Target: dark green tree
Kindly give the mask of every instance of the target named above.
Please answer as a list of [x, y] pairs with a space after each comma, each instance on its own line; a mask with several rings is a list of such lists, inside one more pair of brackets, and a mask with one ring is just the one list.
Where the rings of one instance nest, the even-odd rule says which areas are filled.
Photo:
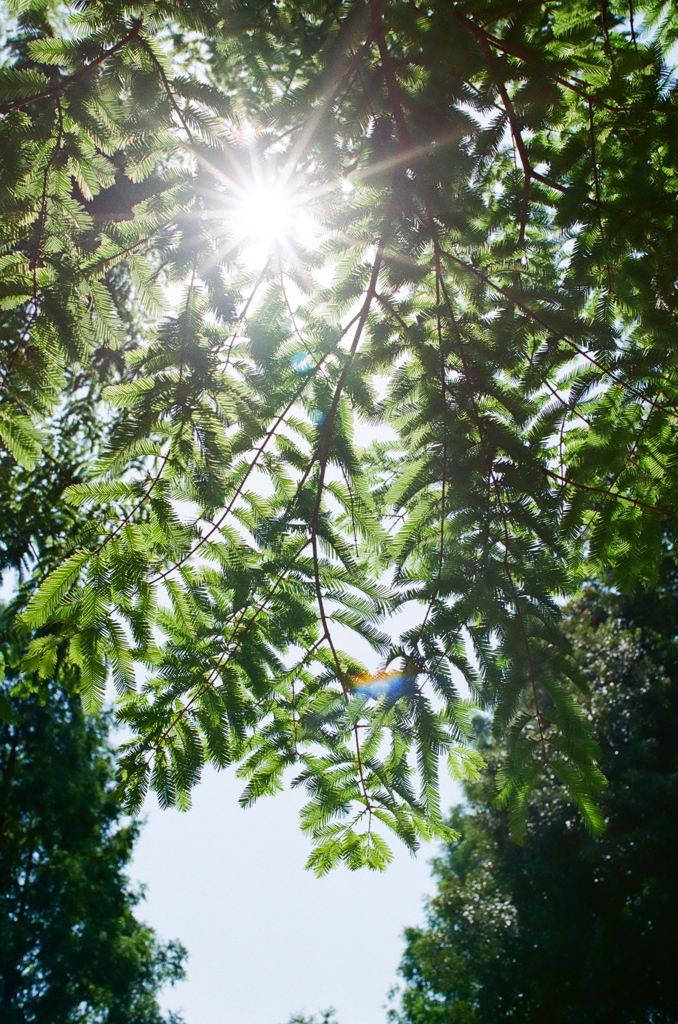
[[[135, 910], [140, 898], [125, 874], [139, 829], [137, 822], [126, 820], [115, 781], [114, 758], [103, 719], [87, 719], [69, 676], [59, 673], [36, 692], [17, 683], [11, 648], [2, 642], [8, 665], [0, 725], [0, 1019], [5, 1024], [159, 1024], [179, 1018], [162, 1014], [156, 1001], [160, 988], [183, 977], [184, 950], [177, 941], [161, 945], [152, 929], [136, 919]], [[7, 613], [3, 609], [0, 629], [7, 627]]]
[[[609, 570], [622, 590], [652, 582], [661, 558], [661, 537], [676, 519], [677, 105], [671, 57], [678, 30], [675, 8], [658, 0], [388, 0], [78, 0], [10, 0], [14, 20], [0, 70], [0, 433], [13, 480], [39, 465], [74, 372], [87, 375], [103, 353], [120, 352], [120, 375], [101, 400], [100, 420], [112, 427], [80, 481], [63, 480], [58, 564], [28, 562], [23, 616], [27, 668], [48, 675], [57, 653], [78, 670], [83, 700], [95, 708], [112, 673], [120, 694], [119, 714], [134, 734], [122, 766], [133, 803], [152, 786], [163, 803], [185, 805], [205, 763], [240, 765], [247, 802], [280, 788], [287, 773], [310, 793], [302, 823], [318, 845], [310, 862], [321, 872], [338, 861], [382, 867], [390, 856], [376, 826], [394, 829], [410, 846], [443, 829], [437, 795], [441, 758], [465, 767], [469, 715], [456, 684], [457, 671], [513, 741], [504, 791], [518, 809], [541, 772], [554, 772], [593, 822], [600, 779], [587, 730], [567, 687], [576, 673], [560, 628], [558, 594], [575, 594], [583, 579]], [[380, 700], [356, 682], [364, 670], [338, 626], [362, 636], [399, 680]], [[130, 323], [116, 298], [115, 273], [123, 275], [145, 339], [129, 354]], [[394, 639], [381, 626], [403, 603], [419, 609], [418, 623]], [[363, 445], [365, 423], [388, 428], [378, 443]], [[539, 724], [538, 739], [525, 732], [527, 699]], [[245, 251], [263, 234], [269, 241], [260, 259]]]
[[666, 564], [659, 589], [625, 599], [594, 588], [568, 610], [566, 624], [591, 691], [590, 709], [609, 786], [600, 801], [606, 828], [599, 838], [587, 831], [552, 780], [541, 784], [530, 801], [524, 843], [518, 846], [506, 837], [506, 811], [497, 807], [495, 780], [501, 752], [481, 728], [479, 744], [489, 764], [476, 783], [466, 785], [468, 807], [455, 809], [451, 824], [462, 834], [435, 863], [437, 894], [429, 904], [427, 926], [407, 931], [407, 947], [400, 971], [405, 979], [401, 1007], [391, 1018], [401, 1024], [494, 1024], [508, 1019], [527, 1024], [637, 1024], [678, 1022], [678, 983], [673, 952], [678, 890], [674, 867], [678, 828], [678, 644], [675, 625], [678, 613], [678, 574], [672, 561]]

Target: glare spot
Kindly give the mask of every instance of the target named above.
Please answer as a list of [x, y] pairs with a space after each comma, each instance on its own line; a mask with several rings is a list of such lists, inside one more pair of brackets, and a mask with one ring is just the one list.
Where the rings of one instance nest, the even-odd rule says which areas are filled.
[[321, 410], [317, 409], [312, 409], [309, 414], [310, 421], [315, 425], [320, 425], [324, 422], [325, 418], [325, 414]]
[[307, 353], [300, 351], [294, 354], [291, 358], [291, 365], [294, 370], [299, 373], [307, 373], [311, 368], [311, 360]]
[[414, 690], [416, 676], [399, 670], [388, 672], [382, 672], [375, 675], [365, 674], [355, 677], [350, 684], [353, 691], [365, 697], [375, 699], [385, 696], [394, 700]]
[[246, 240], [255, 245], [273, 245], [284, 241], [292, 230], [294, 209], [294, 204], [281, 186], [268, 185], [245, 190], [238, 200], [235, 210], [236, 231]]
[[272, 256], [289, 257], [300, 249], [310, 251], [318, 248], [321, 238], [321, 229], [312, 214], [312, 202], [308, 189], [284, 177], [270, 179], [255, 171], [250, 182], [234, 184], [231, 197], [223, 213], [230, 235], [241, 251], [246, 263], [255, 266]]

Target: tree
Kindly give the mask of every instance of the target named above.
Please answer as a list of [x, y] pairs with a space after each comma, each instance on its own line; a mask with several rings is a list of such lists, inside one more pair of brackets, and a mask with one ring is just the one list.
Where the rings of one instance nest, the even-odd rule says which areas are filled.
[[[593, 823], [600, 782], [589, 734], [566, 685], [575, 673], [555, 599], [606, 567], [622, 590], [652, 582], [675, 517], [676, 108], [674, 79], [666, 62], [678, 25], [671, 5], [565, 0], [561, 3], [293, 0], [264, 6], [245, 0], [81, 0], [13, 0], [17, 22], [0, 83], [2, 236], [1, 431], [8, 458], [27, 468], [37, 462], [60, 404], [67, 367], [82, 369], [130, 341], [110, 274], [122, 275], [146, 336], [99, 407], [112, 430], [97, 463], [63, 495], [73, 511], [60, 565], [48, 572], [35, 565], [23, 617], [30, 669], [48, 672], [57, 652], [79, 668], [86, 706], [97, 707], [110, 672], [120, 692], [120, 717], [136, 733], [122, 765], [134, 806], [152, 785], [163, 803], [185, 804], [205, 762], [240, 765], [247, 802], [279, 789], [289, 769], [310, 794], [302, 824], [318, 844], [310, 863], [321, 872], [337, 861], [383, 867], [389, 855], [375, 824], [391, 827], [410, 845], [442, 829], [436, 784], [441, 755], [465, 771], [470, 715], [456, 683], [461, 672], [475, 700], [494, 709], [496, 731], [515, 737], [503, 794], [519, 809], [542, 771], [554, 771]], [[385, 668], [381, 698], [350, 649], [340, 649], [338, 624], [368, 639]], [[394, 641], [380, 624], [409, 601], [420, 609], [419, 622]], [[262, 232], [261, 206], [276, 230], [260, 263], [245, 252]], [[388, 439], [361, 446], [363, 424], [387, 425]], [[528, 696], [539, 728], [533, 737], [522, 709]]]
[[[8, 700], [0, 729], [0, 1016], [5, 1024], [118, 1024], [160, 1024], [180, 1020], [173, 1014], [166, 1018], [158, 1008], [157, 993], [165, 983], [182, 979], [185, 951], [177, 941], [161, 945], [152, 929], [136, 920], [134, 910], [140, 898], [125, 874], [139, 829], [138, 821], [124, 822], [123, 806], [115, 782], [113, 749], [107, 744], [105, 720], [85, 717], [78, 696], [58, 678], [35, 693], [27, 685], [23, 700]], [[10, 677], [14, 674], [10, 648], [3, 642]]]
[[568, 1024], [585, 1019], [595, 1024], [678, 1021], [678, 994], [672, 952], [678, 893], [673, 866], [677, 836], [678, 764], [675, 747], [678, 665], [675, 624], [678, 575], [673, 561], [666, 566], [660, 588], [627, 600], [593, 588], [569, 610], [567, 623], [591, 686], [590, 708], [602, 753], [601, 764], [609, 783], [601, 804], [606, 826], [602, 837], [594, 837], [574, 818], [573, 809], [551, 781], [537, 789], [530, 804], [526, 837], [521, 847], [506, 839], [506, 812], [497, 808], [493, 780], [500, 752], [480, 733], [490, 765], [477, 782], [467, 785], [468, 808], [456, 808], [451, 823], [462, 835], [435, 863], [438, 893], [430, 903], [426, 928], [409, 930], [401, 972], [406, 980], [400, 1010], [391, 1017], [402, 1024], [461, 1021], [476, 1024], [515, 1019], [528, 1023]]
[[321, 1011], [320, 1016], [314, 1014], [311, 1018], [301, 1014], [296, 1014], [290, 1017], [287, 1024], [336, 1024], [335, 1012], [333, 1008], [328, 1008], [327, 1010]]

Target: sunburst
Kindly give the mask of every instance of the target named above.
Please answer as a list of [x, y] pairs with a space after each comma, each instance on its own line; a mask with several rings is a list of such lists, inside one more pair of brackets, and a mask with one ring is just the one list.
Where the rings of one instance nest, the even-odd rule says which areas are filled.
[[317, 245], [320, 237], [319, 226], [312, 213], [312, 194], [310, 189], [302, 189], [299, 184], [282, 175], [275, 177], [257, 175], [251, 182], [234, 188], [226, 203], [223, 215], [225, 225], [235, 245], [248, 263], [257, 263], [275, 256], [288, 256], [300, 249], [312, 249]]

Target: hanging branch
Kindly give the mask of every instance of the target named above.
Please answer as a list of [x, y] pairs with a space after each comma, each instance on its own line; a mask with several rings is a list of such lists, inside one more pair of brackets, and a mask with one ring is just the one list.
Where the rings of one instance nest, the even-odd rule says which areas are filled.
[[[479, 270], [476, 266], [445, 250], [441, 251], [446, 259], [465, 269], [506, 299], [533, 321], [552, 333], [552, 329], [545, 319]], [[625, 380], [615, 375], [587, 351], [581, 348], [565, 335], [557, 335], [555, 340], [563, 342], [577, 354], [592, 364], [614, 383], [631, 394], [640, 401], [658, 410], [671, 412], [673, 407], [666, 405], [659, 404]], [[669, 385], [669, 381], [663, 378]]]
[[[364, 330], [371, 307], [376, 295], [378, 279], [382, 264], [385, 246], [385, 238], [383, 234], [379, 241], [367, 289], [350, 349], [340, 377], [335, 389], [332, 402], [323, 426], [318, 448], [319, 471], [315, 503], [311, 519], [311, 539], [313, 555], [316, 598], [324, 635], [328, 642], [344, 697], [345, 703], [350, 702], [343, 669], [336, 650], [329, 626], [329, 621], [325, 605], [320, 576], [318, 544], [318, 526], [331, 432], [341, 396]], [[360, 784], [366, 808], [371, 823], [372, 806], [364, 775], [358, 728], [354, 725], [353, 730]]]

